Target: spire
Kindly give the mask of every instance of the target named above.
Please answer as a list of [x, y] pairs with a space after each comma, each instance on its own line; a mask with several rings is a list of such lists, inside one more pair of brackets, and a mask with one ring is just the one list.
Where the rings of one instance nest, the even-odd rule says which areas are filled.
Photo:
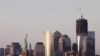
[[83, 18], [83, 14], [82, 7], [80, 7], [80, 10], [81, 18]]
[[26, 51], [27, 49], [27, 38], [28, 34], [27, 33], [25, 38], [24, 45], [25, 43], [24, 48]]
[[32, 46], [30, 42], [29, 47], [29, 49], [32, 50]]
[[32, 55], [31, 51], [32, 53], [32, 47], [30, 42], [29, 45], [29, 51], [28, 56], [31, 56]]

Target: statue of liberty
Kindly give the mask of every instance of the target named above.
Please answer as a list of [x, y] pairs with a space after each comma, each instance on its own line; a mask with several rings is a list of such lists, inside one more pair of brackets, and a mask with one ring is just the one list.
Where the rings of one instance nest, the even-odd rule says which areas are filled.
[[27, 45], [27, 38], [28, 34], [27, 33], [24, 41], [24, 49], [23, 47], [21, 55], [24, 56], [28, 56], [28, 52], [27, 47], [28, 43]]
[[27, 38], [28, 34], [27, 33], [25, 38], [24, 45], [24, 50], [27, 51], [27, 44], [28, 46], [27, 42]]

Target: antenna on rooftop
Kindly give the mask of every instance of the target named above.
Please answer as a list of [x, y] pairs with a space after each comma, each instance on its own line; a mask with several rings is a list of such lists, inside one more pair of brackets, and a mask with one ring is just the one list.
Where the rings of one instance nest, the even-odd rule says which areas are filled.
[[80, 10], [81, 18], [83, 18], [83, 14], [82, 7], [80, 7]]

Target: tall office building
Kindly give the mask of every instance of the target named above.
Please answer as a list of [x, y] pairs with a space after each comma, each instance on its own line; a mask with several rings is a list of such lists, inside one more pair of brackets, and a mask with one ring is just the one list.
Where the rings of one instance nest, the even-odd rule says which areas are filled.
[[76, 21], [76, 35], [87, 35], [88, 33], [88, 23], [86, 19], [82, 17], [77, 20]]
[[4, 56], [4, 48], [0, 48], [0, 56]]
[[54, 32], [53, 37], [53, 43], [54, 41], [53, 45], [54, 49], [53, 54], [53, 56], [57, 56], [60, 55], [61, 51], [59, 54], [59, 47], [62, 48], [60, 46], [64, 45], [60, 43], [63, 41], [61, 39], [62, 35], [59, 31], [55, 31], [57, 32]]
[[63, 51], [65, 56], [69, 55], [69, 53], [71, 50], [71, 41], [69, 37], [67, 36], [69, 35], [64, 35], [62, 36], [63, 40], [62, 38], [63, 42]]
[[58, 51], [58, 46], [59, 48], [58, 43], [59, 45], [59, 40], [62, 36], [62, 35], [59, 31], [55, 31], [57, 32], [54, 32], [53, 36], [54, 40], [54, 51]]
[[86, 56], [95, 56], [95, 32], [93, 31], [88, 31], [88, 36], [87, 40], [86, 44], [87, 42], [87, 47]]
[[47, 31], [43, 32], [43, 41], [45, 48], [45, 56], [51, 56], [51, 32], [50, 31]]
[[41, 42], [37, 42], [39, 43], [36, 43], [35, 47], [34, 51], [35, 49], [34, 55], [37, 56], [45, 56], [45, 48], [43, 43]]
[[73, 56], [77, 56], [77, 43], [73, 43], [72, 47], [73, 55]]
[[85, 18], [84, 19], [82, 15], [81, 18], [80, 17], [77, 21], [76, 19], [76, 34], [77, 38], [76, 38], [78, 46], [78, 51], [79, 55], [77, 56], [84, 56], [86, 51], [86, 39], [88, 35], [88, 23], [86, 19]]
[[69, 35], [63, 35], [63, 50], [64, 52], [71, 51], [71, 41], [69, 37], [67, 36]]
[[13, 49], [13, 55], [15, 56], [19, 56], [19, 55], [21, 52], [21, 46], [18, 42], [14, 42], [12, 43]]

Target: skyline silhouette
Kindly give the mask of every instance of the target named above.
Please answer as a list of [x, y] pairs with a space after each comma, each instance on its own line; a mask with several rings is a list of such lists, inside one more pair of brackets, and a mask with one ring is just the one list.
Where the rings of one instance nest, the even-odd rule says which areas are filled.
[[70, 0], [71, 1], [67, 0], [68, 1], [64, 0], [62, 1], [58, 0], [54, 0], [48, 1], [44, 0], [40, 1], [36, 1], [28, 0], [30, 1], [24, 0], [18, 0], [16, 1], [10, 0], [8, 1], [0, 1], [0, 28], [1, 26], [0, 31], [0, 47], [5, 47], [6, 45], [11, 43], [12, 42], [20, 42], [22, 46], [24, 46], [24, 42], [25, 34], [28, 33], [28, 39], [27, 37], [29, 44], [31, 41], [33, 49], [35, 44], [35, 43], [39, 41], [40, 41], [44, 40], [42, 38], [42, 32], [46, 30], [50, 30], [52, 32], [56, 32], [54, 31], [58, 30], [64, 34], [68, 34], [71, 39], [72, 42], [75, 42], [76, 40], [76, 27], [75, 29], [76, 25], [76, 19], [78, 19], [80, 18], [80, 14], [79, 9], [81, 6], [83, 9], [84, 19], [85, 17], [88, 21], [89, 25], [89, 30], [95, 31], [96, 33], [95, 40], [96, 38], [96, 54], [98, 54], [100, 53], [99, 36], [100, 30], [99, 32], [100, 26], [100, 22], [98, 21], [100, 21], [99, 17], [100, 19], [99, 13], [100, 15], [100, 3], [99, 5], [100, 1], [98, 0], [94, 0], [90, 1], [92, 0], [85, 1], [87, 0], [83, 1], [77, 0], [74, 1]]

